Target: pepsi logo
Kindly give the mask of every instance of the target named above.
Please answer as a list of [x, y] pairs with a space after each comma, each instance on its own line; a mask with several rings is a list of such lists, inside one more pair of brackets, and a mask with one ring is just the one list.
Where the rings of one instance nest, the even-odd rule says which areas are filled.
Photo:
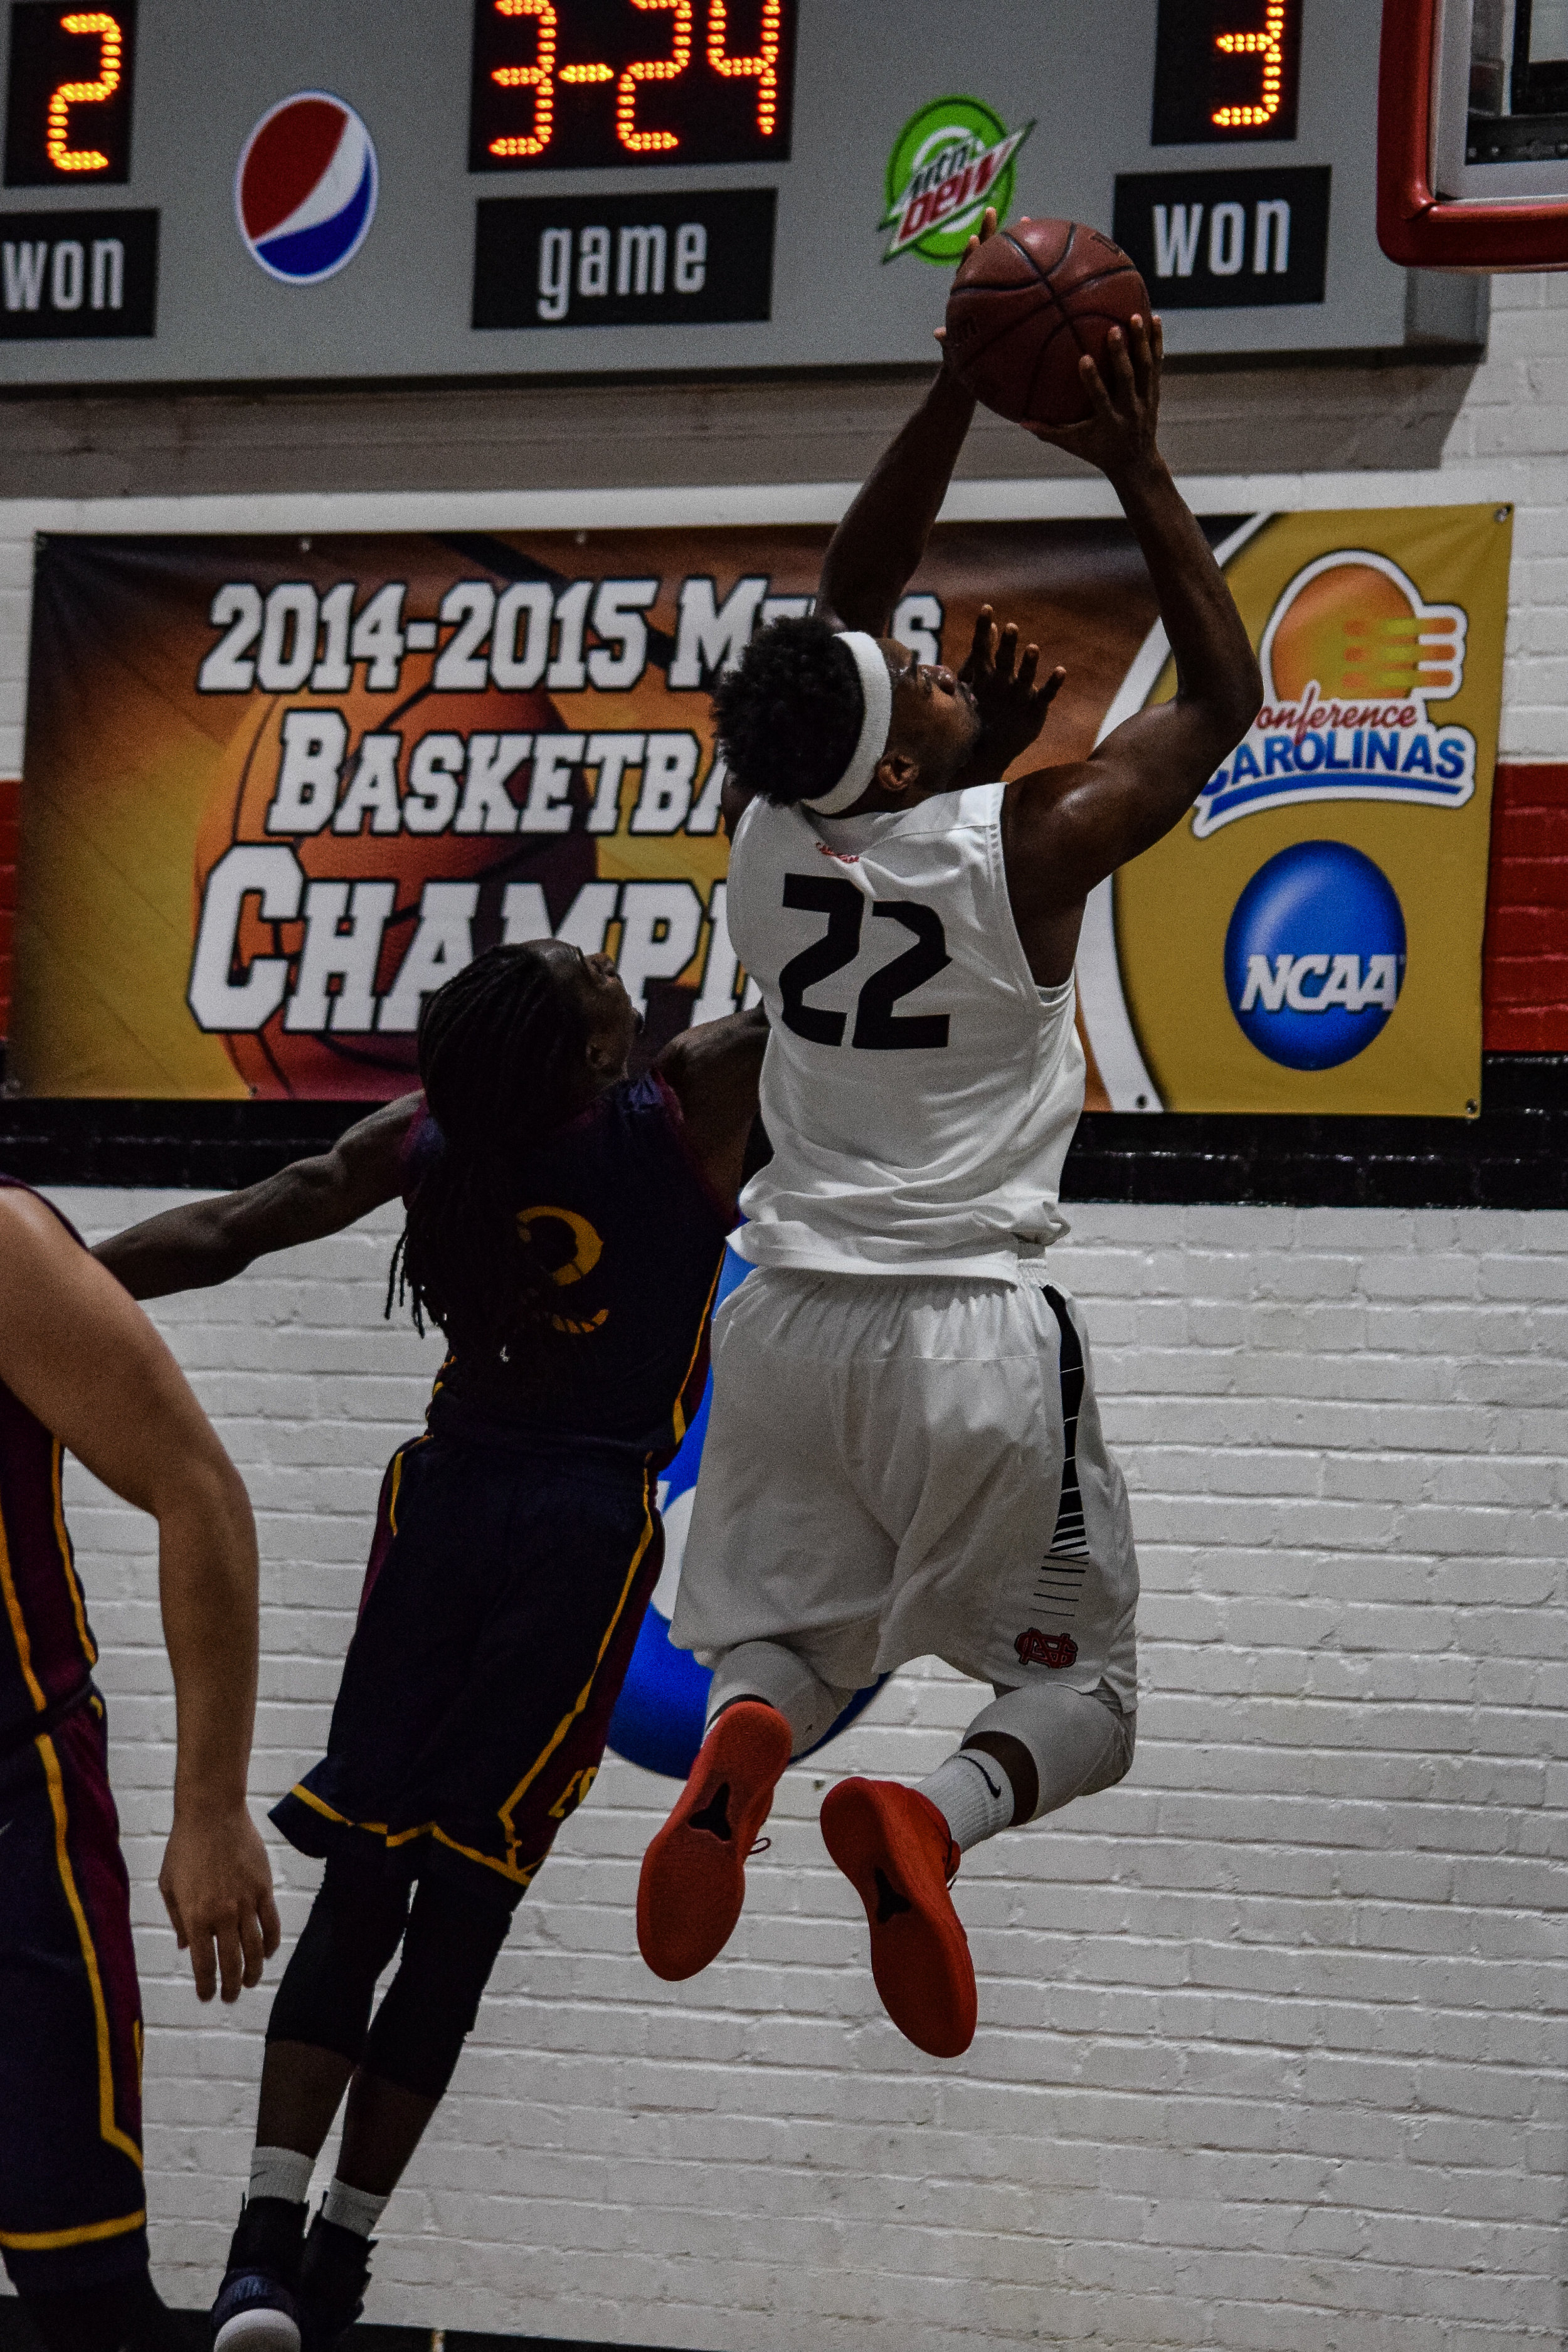
[[1395, 1007], [1405, 971], [1405, 927], [1400, 901], [1386, 877], [1369, 856], [1342, 842], [1318, 840], [1297, 844], [1272, 857], [1254, 874], [1240, 895], [1227, 929], [1224, 958], [1226, 992], [1235, 1017], [1252, 1045], [1278, 1065], [1302, 1071], [1328, 1070], [1356, 1057], [1380, 1034]]
[[239, 231], [254, 260], [273, 278], [291, 285], [315, 284], [345, 267], [362, 246], [375, 214], [378, 183], [376, 150], [363, 119], [346, 102], [328, 93], [305, 90], [281, 100], [258, 121], [245, 144], [236, 174], [235, 199]]

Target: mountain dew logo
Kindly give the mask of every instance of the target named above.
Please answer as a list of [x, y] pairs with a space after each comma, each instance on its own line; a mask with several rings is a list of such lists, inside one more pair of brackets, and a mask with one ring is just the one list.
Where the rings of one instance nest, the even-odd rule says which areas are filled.
[[989, 107], [971, 97], [941, 98], [921, 109], [902, 129], [889, 160], [886, 173], [886, 208], [882, 226], [894, 231], [884, 262], [911, 249], [934, 264], [951, 267], [961, 259], [989, 204], [1005, 219], [1012, 203], [1016, 154], [1035, 126], [1033, 120], [1013, 133]]

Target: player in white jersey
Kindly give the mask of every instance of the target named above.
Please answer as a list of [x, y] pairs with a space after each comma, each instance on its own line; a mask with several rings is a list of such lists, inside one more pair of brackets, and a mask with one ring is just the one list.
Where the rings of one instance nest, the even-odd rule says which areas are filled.
[[1066, 1229], [1058, 1204], [1061, 1169], [1083, 1103], [1084, 1059], [1075, 1029], [1074, 956], [1088, 890], [1173, 827], [1257, 713], [1261, 679], [1229, 592], [1157, 448], [1160, 328], [1139, 320], [1111, 342], [1107, 380], [1085, 359], [1090, 422], [1045, 436], [1107, 473], [1144, 553], [1178, 669], [1174, 699], [1123, 723], [1089, 759], [994, 782], [1038, 731], [1060, 672], [1036, 688], [1037, 653], [983, 618], [963, 679], [886, 634], [945, 493], [973, 405], [949, 369], [881, 461], [830, 544], [815, 614], [762, 631], [714, 698], [732, 778], [729, 923], [740, 959], [760, 985], [771, 1024], [761, 1104], [775, 1156], [747, 1187], [737, 1247], [757, 1267], [715, 1323], [713, 1406], [672, 1633], [714, 1670], [708, 1736], [679, 1802], [645, 1856], [638, 1902], [639, 1943], [656, 1973], [679, 1979], [717, 1957], [741, 1912], [744, 1862], [786, 1762], [824, 1735], [855, 1692], [917, 1654], [936, 1654], [994, 1689], [956, 1753], [920, 1787], [850, 1779], [831, 1789], [821, 1811], [827, 1847], [867, 1906], [875, 1982], [895, 2023], [933, 2055], [967, 2048], [977, 2017], [973, 1967], [948, 1889], [963, 1849], [1120, 1780], [1133, 1750], [1137, 1571], [1125, 1487], [1101, 1436], [1081, 1316], [1045, 1275], [1044, 1252]]

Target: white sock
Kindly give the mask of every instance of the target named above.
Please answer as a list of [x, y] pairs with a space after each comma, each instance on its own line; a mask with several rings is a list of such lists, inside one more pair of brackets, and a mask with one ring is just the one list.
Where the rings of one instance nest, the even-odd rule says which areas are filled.
[[247, 2194], [249, 2199], [268, 2198], [302, 2205], [307, 2201], [316, 2158], [287, 2148], [258, 2146], [253, 2150]]
[[329, 2186], [321, 2210], [324, 2220], [369, 2239], [389, 2201], [388, 2196], [374, 2194], [353, 2187], [334, 2177]]
[[989, 1753], [966, 1748], [947, 1759], [933, 1775], [918, 1784], [918, 1791], [934, 1804], [946, 1821], [952, 1839], [963, 1852], [1011, 1824], [1016, 1806], [1015, 1791], [1005, 1769]]

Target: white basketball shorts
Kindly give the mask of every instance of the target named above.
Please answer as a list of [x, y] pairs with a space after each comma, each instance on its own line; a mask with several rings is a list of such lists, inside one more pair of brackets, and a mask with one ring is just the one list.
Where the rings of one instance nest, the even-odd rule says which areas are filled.
[[1139, 1580], [1124, 1481], [1104, 1444], [1082, 1319], [1075, 1305], [1031, 1265], [1016, 1288], [967, 1277], [858, 1276], [759, 1268], [731, 1296], [715, 1320], [713, 1401], [671, 1635], [710, 1666], [743, 1643], [766, 1640], [792, 1649], [825, 1684], [854, 1691], [917, 1655], [931, 1654], [1001, 1689], [1044, 1678], [1089, 1693], [1104, 1679], [1128, 1714], [1136, 1706], [1135, 1611]]

